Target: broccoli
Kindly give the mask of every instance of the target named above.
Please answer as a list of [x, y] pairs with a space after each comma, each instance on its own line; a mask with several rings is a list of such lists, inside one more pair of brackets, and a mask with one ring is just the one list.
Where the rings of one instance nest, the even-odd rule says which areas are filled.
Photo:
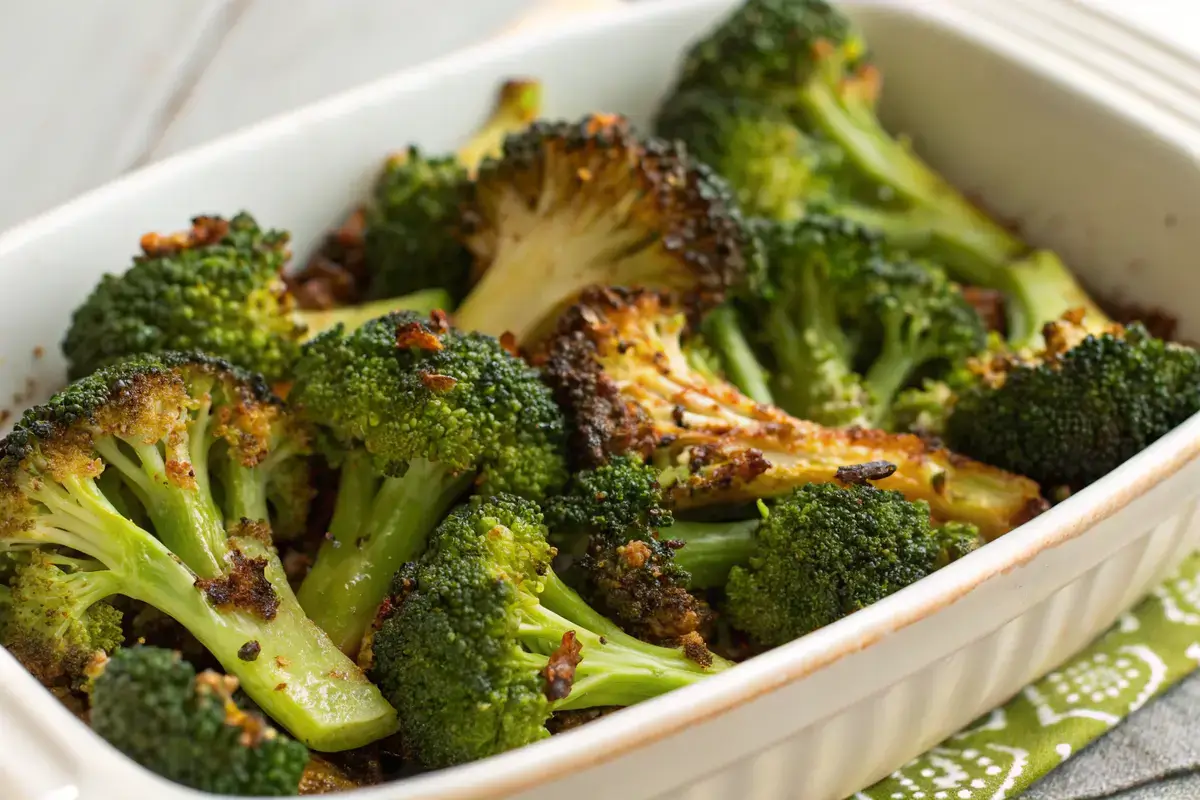
[[856, 424], [868, 427], [889, 427], [893, 399], [921, 372], [959, 363], [983, 348], [987, 336], [982, 320], [960, 291], [937, 266], [913, 261], [883, 247], [868, 231], [847, 220], [815, 214], [793, 223], [775, 223], [756, 226], [770, 269], [769, 291], [749, 300], [749, 309], [761, 321], [761, 343], [767, 355], [773, 395], [782, 408], [802, 418], [834, 426]]
[[[909, 503], [901, 493], [859, 484], [845, 486], [823, 483], [804, 485], [776, 503], [753, 534], [753, 550], [746, 561], [732, 564], [725, 587], [726, 611], [732, 625], [766, 646], [778, 646], [857, 611], [932, 573], [940, 548], [930, 525], [929, 506], [924, 502]], [[676, 553], [685, 569], [689, 544]], [[728, 547], [734, 557], [746, 558], [736, 547]]]
[[881, 488], [901, 490], [910, 500], [925, 500], [940, 519], [973, 522], [991, 538], [1022, 523], [1046, 507], [1036, 482], [953, 454], [915, 436], [860, 428], [836, 429], [793, 417], [776, 408], [757, 404], [725, 382], [713, 383], [694, 371], [682, 353], [681, 342], [687, 335], [687, 311], [662, 294], [641, 290], [592, 289], [561, 318], [557, 333], [535, 355], [568, 418], [569, 449], [579, 469], [605, 464], [612, 455], [631, 453], [658, 467], [670, 506], [678, 509], [749, 501], [784, 494], [805, 483], [832, 481], [839, 466], [882, 460], [896, 465], [895, 473], [880, 482]]
[[62, 345], [71, 379], [77, 379], [121, 359], [143, 353], [198, 350], [225, 359], [264, 375], [270, 381], [286, 380], [304, 338], [340, 322], [355, 324], [397, 307], [426, 312], [450, 303], [443, 290], [430, 290], [402, 298], [332, 311], [299, 312], [281, 277], [289, 257], [287, 232], [261, 229], [251, 215], [242, 212], [229, 220], [211, 216], [194, 218], [191, 230], [170, 235], [146, 234], [141, 241], [142, 253], [125, 274], [105, 276], [75, 313]]
[[473, 486], [483, 491], [504, 491], [539, 499], [566, 481], [563, 417], [537, 373], [490, 336], [451, 330], [443, 314], [424, 317], [406, 311], [381, 317], [350, 333], [338, 327], [310, 341], [296, 367], [297, 380], [290, 396], [309, 418], [323, 427], [341, 464], [340, 483], [329, 534], [298, 594], [302, 605], [338, 646], [350, 654], [356, 651], [397, 568], [420, 554], [429, 532], [462, 494]]
[[1028, 256], [1028, 247], [972, 204], [915, 154], [907, 141], [893, 137], [881, 124], [876, 113], [882, 78], [868, 56], [865, 43], [849, 20], [824, 0], [746, 0], [686, 54], [674, 92], [665, 103], [655, 127], [659, 135], [682, 141], [735, 185], [749, 211], [793, 221], [813, 207], [849, 217], [881, 233], [894, 244], [945, 265], [958, 281], [1005, 291], [1009, 298], [1009, 334], [1014, 343], [1023, 345], [1035, 339], [1041, 324], [1078, 305], [1097, 323], [1104, 317], [1058, 258], [1046, 251]]
[[1029, 476], [1047, 487], [1078, 490], [1104, 476], [1200, 410], [1200, 353], [1191, 348], [1153, 338], [1141, 324], [1113, 325], [1100, 335], [1083, 328], [1079, 313], [1045, 325], [1045, 347], [1036, 353], [995, 355], [972, 362], [976, 380], [958, 394], [945, 425], [945, 439], [952, 447], [974, 458]]
[[525, 346], [551, 330], [553, 318], [588, 285], [637, 285], [685, 292], [717, 305], [728, 288], [756, 275], [759, 261], [735, 203], [723, 180], [680, 148], [661, 140], [635, 136], [625, 119], [615, 115], [593, 115], [575, 123], [535, 122], [527, 131], [507, 139], [501, 157], [485, 160], [468, 194], [464, 214], [464, 241], [475, 257], [472, 290], [455, 314], [459, 326], [494, 335], [510, 333]]
[[395, 297], [435, 287], [445, 289], [455, 303], [461, 300], [469, 289], [471, 254], [454, 234], [460, 223], [460, 206], [472, 174], [484, 158], [500, 154], [505, 136], [523, 130], [539, 115], [542, 88], [537, 81], [508, 81], [503, 85], [494, 110], [485, 124], [456, 155], [428, 157], [414, 146], [390, 158], [376, 182], [370, 202], [365, 208], [364, 255], [369, 281], [368, 298], [379, 299]]
[[7, 589], [8, 612], [0, 623], [0, 642], [44, 685], [53, 686], [65, 680], [79, 684], [93, 659], [111, 651], [123, 642], [122, 613], [105, 599], [119, 591], [119, 580], [87, 559], [75, 558], [52, 551], [33, 550], [24, 565], [18, 568]]
[[194, 789], [225, 795], [252, 796], [289, 796], [298, 794], [300, 780], [309, 756], [307, 747], [277, 731], [262, 715], [242, 707], [234, 696], [238, 679], [210, 671], [198, 673], [175, 652], [160, 648], [136, 646], [119, 650], [97, 668], [90, 690], [90, 723], [95, 732], [128, 757], [161, 776]]
[[935, 568], [940, 568], [958, 560], [979, 548], [985, 543], [978, 530], [975, 526], [969, 524], [954, 522], [950, 522], [937, 527], [934, 532], [938, 548], [938, 553], [935, 564]]
[[[39, 548], [52, 555], [34, 561], [16, 582], [8, 632], [16, 635], [16, 652], [35, 675], [71, 661], [77, 653], [111, 645], [111, 610], [86, 603], [113, 594], [143, 602], [172, 617], [200, 641], [267, 714], [312, 748], [326, 751], [359, 747], [395, 729], [395, 713], [365, 676], [304, 614], [287, 583], [270, 537], [271, 502], [268, 487], [272, 473], [308, 452], [308, 433], [269, 391], [264, 381], [217, 359], [197, 354], [166, 353], [123, 361], [70, 385], [46, 404], [29, 410], [0, 445], [0, 551]], [[63, 624], [69, 641], [37, 647], [36, 636], [54, 635], [58, 625], [35, 624], [27, 615], [56, 608], [64, 615], [84, 615]], [[100, 476], [114, 473], [127, 491], [115, 503]], [[139, 509], [136, 519], [118, 510], [130, 503]]]
[[710, 350], [714, 352], [722, 376], [733, 384], [754, 401], [769, 405], [776, 402], [769, 384], [769, 374], [760, 363], [748, 337], [736, 304], [731, 300], [707, 313], [703, 321], [702, 334]]
[[568, 588], [550, 567], [553, 554], [537, 506], [512, 496], [475, 497], [452, 512], [431, 537], [429, 549], [420, 561], [400, 571], [372, 641], [373, 677], [400, 712], [402, 736], [425, 767], [444, 767], [492, 755], [548, 737], [545, 725], [553, 712], [614, 705], [627, 706], [694, 683], [731, 665], [698, 645], [686, 651], [647, 644], [623, 632]]
[[574, 474], [564, 493], [545, 502], [545, 517], [553, 541], [576, 545], [583, 540], [583, 554], [571, 571], [582, 576], [583, 589], [588, 601], [641, 639], [658, 642], [677, 640], [701, 630], [712, 617], [707, 604], [687, 591], [692, 577], [674, 563], [672, 549], [676, 544], [670, 526], [675, 524], [670, 511], [664, 505], [656, 470], [632, 456], [615, 456], [608, 464]]

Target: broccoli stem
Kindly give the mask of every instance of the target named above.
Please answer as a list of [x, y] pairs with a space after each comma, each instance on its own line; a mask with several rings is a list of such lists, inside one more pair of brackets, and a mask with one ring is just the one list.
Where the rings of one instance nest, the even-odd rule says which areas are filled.
[[429, 534], [472, 481], [474, 473], [455, 474], [446, 467], [424, 459], [414, 459], [403, 477], [380, 478], [365, 450], [348, 455], [342, 469], [339, 492], [327, 539], [322, 545], [312, 569], [297, 592], [302, 607], [344, 653], [356, 653], [381, 601], [387, 594], [393, 575], [405, 563], [420, 555]]
[[508, 135], [518, 132], [528, 126], [538, 114], [540, 110], [542, 95], [540, 82], [531, 80], [510, 80], [503, 85], [496, 103], [487, 121], [457, 153], [457, 159], [472, 175], [485, 158], [498, 156]]
[[758, 403], [769, 405], [774, 403], [773, 396], [767, 382], [766, 374], [756, 357], [741, 327], [736, 310], [726, 304], [711, 312], [705, 320], [705, 335], [720, 355], [723, 368], [730, 381], [746, 395]]
[[1005, 272], [1007, 286], [994, 287], [1006, 290], [1006, 294], [1017, 302], [1010, 302], [1008, 340], [1015, 347], [1041, 347], [1041, 328], [1048, 322], [1059, 319], [1068, 311], [1081, 308], [1085, 311], [1084, 326], [1093, 331], [1098, 331], [1110, 324], [1111, 320], [1086, 293], [1066, 266], [1054, 253], [1045, 250], [1035, 252], [1008, 266]]
[[687, 571], [690, 576], [689, 587], [695, 589], [724, 586], [732, 567], [748, 564], [755, 547], [755, 534], [760, 520], [745, 520], [732, 522], [701, 522], [677, 521], [661, 534], [666, 538], [684, 542], [684, 546], [675, 552], [674, 559], [676, 564]]
[[441, 288], [429, 288], [396, 298], [388, 298], [357, 305], [327, 310], [313, 310], [296, 312], [297, 319], [306, 327], [305, 338], [309, 340], [339, 324], [350, 330], [356, 329], [365, 323], [394, 311], [412, 311], [422, 314], [428, 314], [435, 310], [452, 311], [455, 304], [448, 291]]
[[545, 659], [560, 643], [565, 633], [573, 631], [582, 648], [582, 660], [576, 669], [571, 695], [553, 705], [556, 711], [611, 705], [631, 705], [697, 681], [733, 665], [715, 655], [710, 666], [704, 667], [689, 659], [681, 650], [649, 644], [627, 634], [593, 609], [552, 572], [544, 577], [537, 603], [522, 606], [518, 637], [529, 650], [542, 656], [536, 663], [544, 667]]
[[[336, 751], [362, 746], [390, 734], [396, 726], [395, 712], [363, 674], [304, 614], [289, 587], [277, 556], [258, 540], [240, 539], [235, 542], [245, 557], [266, 559], [266, 574], [279, 604], [274, 617], [269, 620], [245, 610], [216, 608], [195, 584], [196, 576], [164, 543], [119, 514], [91, 478], [69, 475], [59, 484], [45, 483], [31, 493], [46, 509], [32, 528], [9, 537], [9, 541], [71, 547], [105, 565], [109, 571], [85, 573], [90, 580], [161, 610], [183, 625], [219, 660], [226, 671], [237, 676], [244, 690], [266, 713], [315, 750]], [[242, 661], [237, 652], [249, 641], [259, 642], [261, 655], [253, 661]]]

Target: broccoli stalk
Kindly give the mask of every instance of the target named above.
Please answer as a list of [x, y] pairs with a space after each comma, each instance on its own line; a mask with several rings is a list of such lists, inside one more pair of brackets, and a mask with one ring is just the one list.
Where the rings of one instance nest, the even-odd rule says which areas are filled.
[[353, 326], [393, 309], [410, 309], [423, 313], [448, 306], [449, 298], [443, 290], [430, 290], [362, 306], [326, 311], [298, 311], [282, 277], [290, 256], [286, 231], [262, 230], [252, 216], [243, 212], [228, 220], [213, 216], [196, 217], [189, 231], [167, 235], [147, 234], [141, 240], [142, 253], [123, 275], [105, 275], [84, 303], [75, 311], [62, 347], [73, 380], [128, 356], [168, 351], [200, 351], [228, 360], [277, 382], [288, 378], [302, 341], [337, 323]]
[[451, 330], [443, 317], [401, 313], [377, 319], [350, 333], [338, 327], [310, 343], [296, 367], [297, 380], [290, 396], [328, 434], [341, 466], [340, 485], [329, 534], [299, 592], [300, 603], [346, 653], [355, 653], [397, 569], [420, 554], [429, 533], [453, 503], [472, 485], [539, 498], [565, 480], [563, 418], [537, 374], [490, 337]]
[[[0, 445], [0, 548], [60, 548], [81, 554], [79, 561], [35, 561], [14, 591], [14, 619], [31, 609], [57, 607], [65, 614], [81, 614], [85, 601], [116, 593], [145, 603], [174, 618], [202, 643], [266, 713], [311, 747], [324, 750], [354, 749], [392, 732], [396, 714], [352, 662], [306, 617], [289, 587], [270, 535], [270, 512], [261, 490], [272, 469], [306, 451], [305, 435], [261, 381], [204, 355], [167, 354], [127, 361], [75, 383], [43, 405], [30, 410]], [[29, 648], [29, 632], [52, 633], [48, 627], [8, 625], [9, 633], [18, 633], [15, 651], [37, 675], [44, 655], [61, 658], [62, 647]], [[135, 503], [153, 526], [149, 530], [120, 511], [98, 479], [105, 471], [115, 474], [127, 490], [122, 502]], [[78, 624], [93, 627], [104, 607], [92, 607]], [[51, 567], [65, 574], [47, 579]]]
[[224, 795], [251, 796], [296, 796], [309, 753], [304, 746], [280, 733], [256, 712], [243, 709], [234, 696], [238, 679], [208, 671], [199, 674], [173, 651], [153, 647], [137, 646], [120, 650], [94, 670], [90, 691], [90, 723], [96, 733], [133, 760], [163, 777], [194, 789]]
[[573, 124], [539, 122], [505, 142], [501, 157], [484, 161], [466, 199], [463, 238], [475, 258], [472, 290], [456, 311], [457, 325], [496, 336], [511, 332], [519, 345], [527, 345], [546, 333], [555, 316], [588, 285], [645, 286], [685, 292], [715, 306], [728, 288], [744, 280], [758, 265], [738, 210], [723, 181], [704, 165], [692, 161], [685, 150], [660, 140], [637, 138], [623, 118], [613, 115], [593, 115]]
[[690, 684], [730, 666], [701, 647], [686, 651], [647, 644], [627, 634], [594, 610], [560, 580], [550, 566], [553, 555], [536, 505], [512, 496], [476, 497], [454, 511], [437, 529], [421, 562], [409, 565], [397, 577], [392, 595], [372, 640], [373, 676], [401, 713], [402, 733], [418, 761], [426, 767], [443, 767], [493, 755], [549, 736], [545, 724], [554, 711], [632, 704]]
[[876, 116], [882, 76], [866, 55], [866, 45], [850, 21], [824, 0], [747, 0], [690, 50], [684, 60], [676, 89], [660, 111], [656, 129], [660, 135], [680, 139], [732, 181], [749, 210], [790, 221], [814, 208], [841, 215], [883, 234], [890, 243], [942, 263], [960, 281], [1008, 293], [1009, 335], [1015, 346], [1034, 344], [1041, 325], [1074, 307], [1083, 307], [1097, 326], [1108, 321], [1057, 258], [1048, 252], [1029, 255], [1027, 246], [970, 202], [915, 153], [907, 141], [891, 136]]
[[916, 436], [857, 428], [828, 428], [755, 402], [725, 382], [714, 382], [691, 368], [681, 346], [688, 332], [687, 313], [671, 298], [652, 291], [590, 290], [562, 317], [557, 333], [536, 355], [567, 417], [570, 449], [582, 469], [605, 464], [615, 455], [632, 454], [656, 466], [669, 505], [675, 509], [731, 504], [779, 496], [807, 483], [833, 481], [840, 466], [881, 460], [896, 465], [895, 472], [880, 481], [881, 488], [900, 490], [911, 500], [926, 500], [940, 519], [972, 522], [991, 537], [1002, 534], [1044, 510], [1045, 504], [1034, 481], [953, 454]]
[[[472, 255], [454, 234], [461, 222], [461, 201], [481, 161], [499, 155], [505, 138], [526, 128], [540, 112], [541, 84], [535, 81], [517, 80], [504, 83], [488, 120], [455, 155], [427, 156], [414, 145], [388, 159], [376, 182], [370, 199], [364, 208], [363, 257], [369, 278], [368, 297], [377, 298], [399, 297], [435, 286], [446, 291], [454, 304], [460, 301], [469, 289]], [[380, 309], [378, 316], [390, 309]]]
[[768, 381], [768, 375], [758, 360], [741, 324], [737, 310], [732, 304], [725, 304], [711, 311], [704, 320], [703, 329], [705, 338], [719, 355], [723, 373], [727, 379], [754, 401], [764, 404], [773, 404], [775, 400]]

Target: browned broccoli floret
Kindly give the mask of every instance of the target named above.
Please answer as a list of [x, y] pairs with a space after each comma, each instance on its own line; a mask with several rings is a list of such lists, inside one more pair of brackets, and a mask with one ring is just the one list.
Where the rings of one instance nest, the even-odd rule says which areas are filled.
[[635, 134], [623, 117], [597, 113], [577, 122], [540, 122], [506, 140], [501, 157], [483, 161], [464, 210], [464, 241], [473, 254], [472, 290], [457, 311], [457, 325], [497, 336], [511, 332], [522, 345], [552, 330], [552, 318], [590, 285], [645, 286], [684, 292], [711, 302], [719, 300], [730, 286], [743, 280], [758, 264], [741, 216], [722, 179], [675, 144]]
[[805, 483], [834, 481], [839, 466], [885, 460], [896, 465], [895, 473], [877, 483], [879, 488], [898, 490], [911, 500], [926, 500], [937, 518], [975, 523], [990, 539], [1022, 523], [1046, 507], [1036, 482], [959, 456], [914, 436], [861, 428], [834, 429], [789, 416], [777, 408], [753, 402], [732, 386], [694, 371], [681, 345], [689, 331], [687, 307], [662, 293], [644, 290], [589, 289], [561, 319], [557, 333], [537, 355], [557, 398], [567, 412], [573, 452], [583, 468], [604, 463], [613, 455], [633, 452], [657, 466], [669, 503], [676, 508], [736, 503], [782, 495]]

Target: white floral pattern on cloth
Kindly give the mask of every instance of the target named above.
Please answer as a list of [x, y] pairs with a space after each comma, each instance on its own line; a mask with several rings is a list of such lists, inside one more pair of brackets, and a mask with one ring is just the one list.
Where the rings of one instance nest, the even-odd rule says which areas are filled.
[[1200, 665], [1200, 557], [1199, 553], [1188, 558], [1177, 573], [1134, 610], [1122, 616], [1109, 631], [1071, 661], [1027, 687], [1006, 705], [992, 711], [875, 785], [855, 795], [856, 800], [1013, 800], [1038, 779]]

